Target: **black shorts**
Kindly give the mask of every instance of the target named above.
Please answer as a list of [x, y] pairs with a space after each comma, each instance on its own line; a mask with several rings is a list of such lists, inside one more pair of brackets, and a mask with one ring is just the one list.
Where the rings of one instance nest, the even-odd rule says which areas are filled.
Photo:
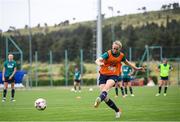
[[116, 82], [118, 82], [118, 77], [120, 76], [112, 75], [104, 75], [100, 74], [99, 81], [99, 85], [102, 84], [106, 84], [107, 80], [111, 79], [115, 81]]
[[161, 80], [168, 80], [169, 79], [168, 76], [164, 77], [160, 76], [161, 78]]
[[130, 77], [123, 77], [123, 82], [130, 82], [131, 81]]
[[74, 81], [78, 83], [80, 83], [82, 81], [80, 80], [75, 79]]
[[118, 82], [121, 82], [122, 81], [122, 77], [120, 76], [118, 76]]
[[5, 81], [3, 82], [14, 83], [15, 83], [15, 80], [13, 76], [11, 80], [9, 80], [9, 77], [5, 77]]

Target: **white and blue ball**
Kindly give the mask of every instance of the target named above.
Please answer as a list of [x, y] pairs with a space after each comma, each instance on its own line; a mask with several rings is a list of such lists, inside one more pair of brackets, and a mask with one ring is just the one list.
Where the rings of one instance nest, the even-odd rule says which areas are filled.
[[42, 98], [38, 98], [34, 103], [35, 108], [38, 110], [45, 110], [47, 106], [46, 100]]

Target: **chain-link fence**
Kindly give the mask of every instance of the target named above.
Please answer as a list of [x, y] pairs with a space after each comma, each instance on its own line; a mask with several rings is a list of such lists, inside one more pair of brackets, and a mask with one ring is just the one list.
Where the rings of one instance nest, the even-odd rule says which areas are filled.
[[[28, 73], [28, 79], [27, 77], [25, 78], [28, 83], [24, 83], [24, 85], [33, 86], [51, 86], [68, 85], [72, 85], [73, 83], [73, 75], [75, 66], [78, 66], [82, 73], [83, 77], [83, 84], [86, 85], [96, 85], [97, 75], [96, 66], [94, 62], [95, 61], [95, 57], [94, 57], [96, 52], [92, 50], [86, 51], [86, 52], [82, 49], [77, 48], [75, 53], [72, 49], [55, 51], [51, 50], [47, 50], [47, 51], [43, 53], [39, 53], [38, 51], [34, 52], [32, 58], [33, 62], [31, 67], [28, 61], [23, 61], [22, 69], [27, 71]], [[159, 72], [156, 70], [158, 66], [161, 62], [162, 58], [167, 58], [169, 59], [169, 63], [172, 65], [173, 69], [170, 73], [170, 83], [174, 85], [180, 84], [180, 78], [179, 74], [180, 70], [179, 65], [180, 67], [180, 61], [178, 56], [180, 56], [180, 52], [178, 51], [180, 47], [170, 48], [172, 47], [166, 47], [166, 48], [159, 46], [146, 46], [145, 48], [141, 48], [135, 47], [127, 48], [122, 50], [125, 54], [127, 58], [128, 59], [133, 62], [138, 66], [140, 65], [145, 66], [146, 66], [147, 69], [145, 73], [139, 73], [135, 74], [137, 78], [143, 77], [146, 83], [149, 76], [153, 77], [156, 84], [159, 78]], [[16, 55], [15, 56], [15, 60], [20, 63], [21, 58]], [[1, 59], [5, 59], [5, 50], [3, 54], [1, 52]], [[174, 53], [172, 55], [168, 53], [168, 50], [174, 50]], [[3, 65], [3, 60], [1, 60], [1, 70]], [[31, 68], [32, 73], [30, 74], [29, 72]]]
[[[145, 79], [145, 85], [148, 81], [149, 76], [150, 77], [153, 78], [154, 81], [157, 85], [157, 83], [160, 78], [160, 74], [158, 70], [157, 70], [160, 63], [162, 63], [162, 59], [165, 58], [167, 58], [169, 62], [168, 62], [173, 68], [172, 72], [171, 70], [170, 73], [170, 84], [175, 85], [176, 85], [180, 84], [180, 58], [177, 56], [180, 56], [180, 52], [178, 51], [180, 48], [180, 47], [170, 48], [172, 47], [167, 48], [169, 47], [164, 48], [160, 46], [145, 46], [145, 48], [144, 49], [138, 48], [133, 48], [128, 51], [128, 54], [130, 54], [128, 57], [134, 62], [138, 65], [144, 66], [146, 67], [146, 71], [145, 74], [141, 73], [142, 74], [136, 77], [144, 77]], [[175, 51], [171, 54], [167, 51], [171, 50]]]

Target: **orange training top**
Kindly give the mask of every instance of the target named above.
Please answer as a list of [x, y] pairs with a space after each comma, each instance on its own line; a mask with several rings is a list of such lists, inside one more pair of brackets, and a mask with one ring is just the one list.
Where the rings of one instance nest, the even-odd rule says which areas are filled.
[[110, 49], [107, 53], [108, 53], [108, 59], [104, 60], [106, 59], [103, 60], [104, 64], [104, 66], [101, 66], [100, 69], [100, 74], [107, 75], [118, 75], [118, 77], [121, 73], [121, 65], [122, 67], [121, 62], [124, 56], [124, 54], [120, 52], [120, 55], [118, 57], [114, 57]]

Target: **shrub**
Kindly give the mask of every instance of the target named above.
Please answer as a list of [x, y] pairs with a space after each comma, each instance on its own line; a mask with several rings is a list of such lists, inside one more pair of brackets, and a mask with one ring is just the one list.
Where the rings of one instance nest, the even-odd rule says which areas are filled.
[[[83, 79], [83, 85], [96, 85], [96, 79], [92, 79], [94, 78], [90, 79]], [[62, 80], [53, 80], [53, 86], [65, 86], [65, 79], [60, 79]], [[39, 80], [38, 82], [38, 86], [50, 86], [51, 85], [50, 80]], [[73, 85], [73, 79], [68, 79], [68, 86], [71, 85]], [[33, 81], [32, 84], [34, 86], [36, 86], [36, 81]]]

